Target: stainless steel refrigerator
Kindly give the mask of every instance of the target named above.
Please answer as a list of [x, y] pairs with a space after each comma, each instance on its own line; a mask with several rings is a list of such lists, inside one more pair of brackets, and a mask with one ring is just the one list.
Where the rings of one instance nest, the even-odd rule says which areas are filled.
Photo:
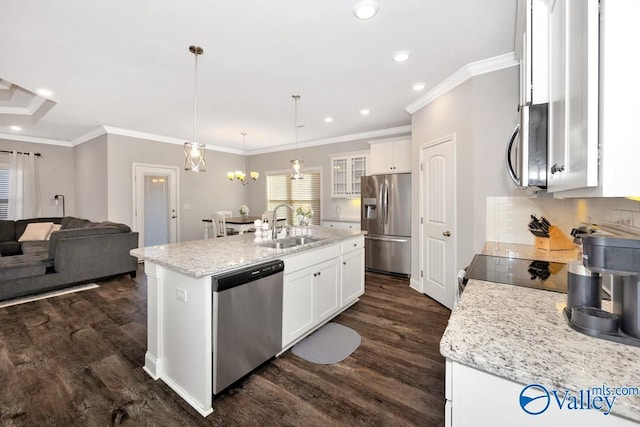
[[365, 238], [365, 268], [368, 270], [405, 276], [410, 277], [411, 239], [411, 173], [406, 173], [398, 174], [376, 175], [361, 177], [361, 229], [367, 231]]

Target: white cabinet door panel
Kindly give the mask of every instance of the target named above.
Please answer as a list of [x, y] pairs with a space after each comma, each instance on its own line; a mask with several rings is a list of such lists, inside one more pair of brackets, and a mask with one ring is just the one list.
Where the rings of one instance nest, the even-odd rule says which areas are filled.
[[283, 283], [283, 347], [290, 343], [312, 327], [314, 322], [313, 313], [313, 277], [310, 269], [305, 269], [289, 275], [285, 275]]
[[356, 299], [364, 293], [364, 277], [362, 273], [364, 270], [364, 249], [362, 248], [349, 252], [342, 256], [341, 269], [341, 281], [342, 285], [341, 292], [341, 302], [343, 306]]

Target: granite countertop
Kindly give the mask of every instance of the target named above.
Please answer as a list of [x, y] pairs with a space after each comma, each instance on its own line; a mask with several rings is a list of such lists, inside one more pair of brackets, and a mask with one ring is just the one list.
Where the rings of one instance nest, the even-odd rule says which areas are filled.
[[[640, 348], [616, 343], [592, 337], [576, 332], [567, 325], [562, 313], [566, 300], [565, 294], [482, 281], [470, 280], [450, 318], [440, 344], [440, 351], [443, 356], [457, 362], [522, 384], [539, 383], [552, 389], [577, 391], [604, 385], [618, 387], [638, 387], [640, 383], [640, 371], [638, 363], [640, 359]], [[617, 396], [611, 413], [640, 422], [640, 396]]]
[[154, 246], [134, 249], [130, 251], [132, 255], [193, 277], [201, 277], [213, 275], [265, 261], [282, 258], [294, 254], [328, 245], [357, 236], [364, 233], [359, 230], [330, 229], [312, 225], [304, 230], [296, 227], [293, 230], [293, 235], [310, 235], [324, 239], [319, 241], [284, 249], [265, 248], [255, 243], [258, 238], [257, 233], [248, 233], [218, 238]]
[[548, 250], [538, 249], [533, 245], [495, 242], [486, 242], [481, 253], [487, 255], [491, 255], [509, 258], [516, 258], [536, 260], [552, 262], [566, 263], [577, 260], [581, 260], [580, 246], [577, 244], [575, 249], [567, 250]]

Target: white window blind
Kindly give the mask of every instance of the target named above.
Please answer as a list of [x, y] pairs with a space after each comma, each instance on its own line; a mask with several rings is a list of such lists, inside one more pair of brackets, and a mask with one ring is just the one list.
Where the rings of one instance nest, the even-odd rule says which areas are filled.
[[8, 219], [9, 195], [9, 170], [7, 165], [0, 165], [0, 219]]
[[[309, 204], [314, 213], [311, 219], [311, 224], [320, 225], [320, 210], [321, 206], [320, 199], [320, 183], [321, 181], [320, 170], [308, 170], [304, 172], [304, 179], [300, 180], [291, 180], [289, 172], [283, 173], [267, 174], [267, 190], [268, 210], [273, 210], [277, 205], [285, 203], [291, 205], [296, 209], [305, 204]], [[287, 221], [290, 224], [297, 224], [296, 217], [289, 209], [286, 209]], [[278, 212], [279, 217], [285, 214], [285, 209], [281, 208]]]

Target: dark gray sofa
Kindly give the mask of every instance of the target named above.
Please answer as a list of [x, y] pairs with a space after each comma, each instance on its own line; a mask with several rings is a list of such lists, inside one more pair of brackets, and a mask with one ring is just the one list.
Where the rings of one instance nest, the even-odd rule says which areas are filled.
[[[110, 222], [93, 222], [73, 217], [62, 218], [40, 218], [12, 221], [0, 221], [0, 290], [0, 300], [63, 288], [71, 285], [90, 282], [123, 274], [136, 275], [137, 259], [129, 254], [130, 250], [138, 247], [138, 232], [132, 232], [127, 225]], [[62, 225], [60, 230], [51, 232], [49, 240], [17, 242], [30, 222], [51, 222]]]

